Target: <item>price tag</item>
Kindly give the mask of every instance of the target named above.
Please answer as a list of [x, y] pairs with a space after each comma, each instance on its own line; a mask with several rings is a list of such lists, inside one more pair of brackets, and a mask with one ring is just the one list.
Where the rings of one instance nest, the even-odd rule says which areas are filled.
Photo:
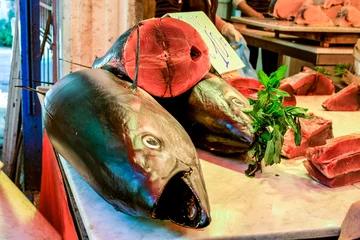
[[164, 15], [181, 20], [189, 24], [195, 28], [199, 33], [205, 42], [209, 49], [209, 54], [212, 66], [214, 67], [219, 74], [227, 73], [228, 72], [239, 69], [245, 66], [239, 57], [227, 41], [221, 34], [216, 27], [206, 15], [203, 11], [196, 12], [191, 12], [171, 13]]

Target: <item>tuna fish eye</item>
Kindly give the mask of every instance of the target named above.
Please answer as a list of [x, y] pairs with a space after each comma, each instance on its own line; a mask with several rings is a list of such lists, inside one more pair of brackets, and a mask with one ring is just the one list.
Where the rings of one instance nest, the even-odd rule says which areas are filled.
[[142, 140], [145, 146], [149, 147], [147, 148], [155, 149], [159, 149], [161, 147], [160, 140], [159, 140], [155, 137], [151, 135], [146, 135], [144, 136], [143, 136]]
[[242, 102], [238, 99], [237, 98], [233, 98], [232, 101], [235, 105], [242, 106], [244, 106]]
[[194, 220], [197, 214], [197, 209], [195, 205], [191, 205], [190, 207], [189, 205], [187, 216], [190, 220]]

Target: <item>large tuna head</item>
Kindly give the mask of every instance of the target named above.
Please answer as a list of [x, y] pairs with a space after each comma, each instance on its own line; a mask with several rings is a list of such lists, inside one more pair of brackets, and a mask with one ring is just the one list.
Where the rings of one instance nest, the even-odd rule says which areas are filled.
[[187, 116], [192, 127], [193, 132], [192, 136], [197, 145], [201, 146], [209, 150], [221, 153], [230, 153], [243, 152], [247, 151], [254, 138], [252, 131], [253, 129], [251, 125], [252, 119], [241, 110], [250, 106], [248, 100], [238, 91], [223, 79], [213, 75], [208, 75], [207, 78], [199, 82], [192, 90], [189, 100], [190, 111]]
[[69, 75], [55, 84], [45, 97], [45, 126], [51, 141], [55, 148], [75, 169], [90, 185], [97, 193], [118, 210], [130, 215], [153, 218], [168, 219], [179, 225], [194, 228], [206, 227], [210, 222], [210, 208], [202, 172], [196, 150], [188, 135], [179, 123], [148, 94], [140, 88], [133, 90], [129, 88], [131, 83], [123, 81], [107, 71], [98, 69], [93, 69], [76, 72]]

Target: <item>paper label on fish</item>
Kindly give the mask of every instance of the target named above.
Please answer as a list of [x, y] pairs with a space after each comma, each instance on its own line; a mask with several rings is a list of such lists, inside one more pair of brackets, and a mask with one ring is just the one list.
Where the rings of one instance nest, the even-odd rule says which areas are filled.
[[245, 66], [240, 58], [232, 48], [225, 38], [219, 32], [216, 27], [206, 15], [201, 11], [196, 12], [190, 12], [174, 13], [170, 13], [164, 16], [169, 16], [183, 21], [189, 24], [195, 28], [199, 33], [208, 47], [209, 49], [209, 54], [212, 66], [214, 67], [219, 74], [225, 73], [242, 68]]

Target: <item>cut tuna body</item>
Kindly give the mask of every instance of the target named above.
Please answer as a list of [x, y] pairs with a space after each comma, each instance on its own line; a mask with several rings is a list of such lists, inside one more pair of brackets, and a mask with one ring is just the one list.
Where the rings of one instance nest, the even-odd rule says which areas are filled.
[[292, 86], [295, 95], [330, 95], [334, 93], [335, 89], [333, 84], [330, 79], [323, 75], [309, 68], [304, 68], [303, 71], [290, 77], [286, 78], [281, 81], [281, 84], [289, 84]]
[[329, 8], [325, 9], [323, 9], [323, 10], [328, 17], [334, 22], [334, 19], [335, 21], [337, 15], [340, 11], [343, 6], [341, 5], [336, 5]]
[[320, 182], [330, 186], [339, 186], [351, 184], [360, 181], [360, 134], [358, 133], [351, 134], [339, 137], [328, 140], [327, 144], [308, 149], [306, 152], [307, 163], [305, 163], [305, 166], [311, 176]]
[[333, 138], [332, 121], [315, 115], [311, 113], [313, 117], [312, 119], [300, 119], [301, 128], [302, 136], [302, 140], [300, 146], [296, 146], [294, 140], [294, 133], [291, 128], [284, 136], [284, 142], [281, 154], [288, 158], [292, 158], [300, 156], [304, 156], [307, 148], [326, 144], [327, 139]]
[[[208, 52], [208, 48], [200, 35], [192, 26], [180, 20], [169, 18], [155, 18], [143, 21], [123, 34], [119, 38], [104, 56], [95, 60], [93, 64], [93, 68], [101, 68], [109, 71], [117, 75], [129, 77], [131, 80], [135, 80], [136, 60], [136, 52], [139, 51], [138, 71], [138, 85], [152, 95], [162, 97], [170, 97], [179, 95], [194, 86], [210, 69], [211, 65]], [[138, 34], [137, 29], [139, 25], [140, 46], [137, 50]]]
[[317, 181], [329, 187], [339, 187], [347, 185], [350, 185], [360, 181], [360, 171], [352, 172], [330, 179], [326, 177], [309, 161], [304, 161], [303, 163], [306, 169], [312, 178], [313, 178]]
[[333, 95], [328, 99], [322, 103], [322, 107], [327, 110], [330, 111], [358, 111], [360, 108], [360, 87], [357, 83], [352, 83], [345, 88]]
[[[257, 94], [258, 90], [260, 90], [264, 89], [263, 85], [257, 80], [256, 79], [246, 78], [228, 78], [227, 81], [228, 82], [241, 93], [247, 98], [256, 99], [257, 99]], [[285, 97], [284, 100], [283, 105], [286, 106], [296, 106], [296, 98], [295, 98], [293, 89], [289, 84], [285, 83], [279, 87], [280, 89], [289, 93], [290, 97]]]
[[353, 6], [348, 5], [350, 6], [345, 6], [341, 8], [340, 12], [338, 12], [334, 21], [336, 26], [345, 27], [360, 27], [360, 10]]
[[310, 4], [306, 4], [301, 7], [301, 8], [295, 18], [294, 22], [298, 24], [304, 25], [319, 26], [334, 26], [333, 22], [332, 21], [326, 14], [322, 9], [321, 7], [316, 5]]
[[294, 18], [297, 14], [303, 4], [304, 4], [304, 0], [277, 0], [276, 4], [275, 2], [273, 13], [274, 17], [275, 17], [279, 19], [289, 20], [293, 20]]

